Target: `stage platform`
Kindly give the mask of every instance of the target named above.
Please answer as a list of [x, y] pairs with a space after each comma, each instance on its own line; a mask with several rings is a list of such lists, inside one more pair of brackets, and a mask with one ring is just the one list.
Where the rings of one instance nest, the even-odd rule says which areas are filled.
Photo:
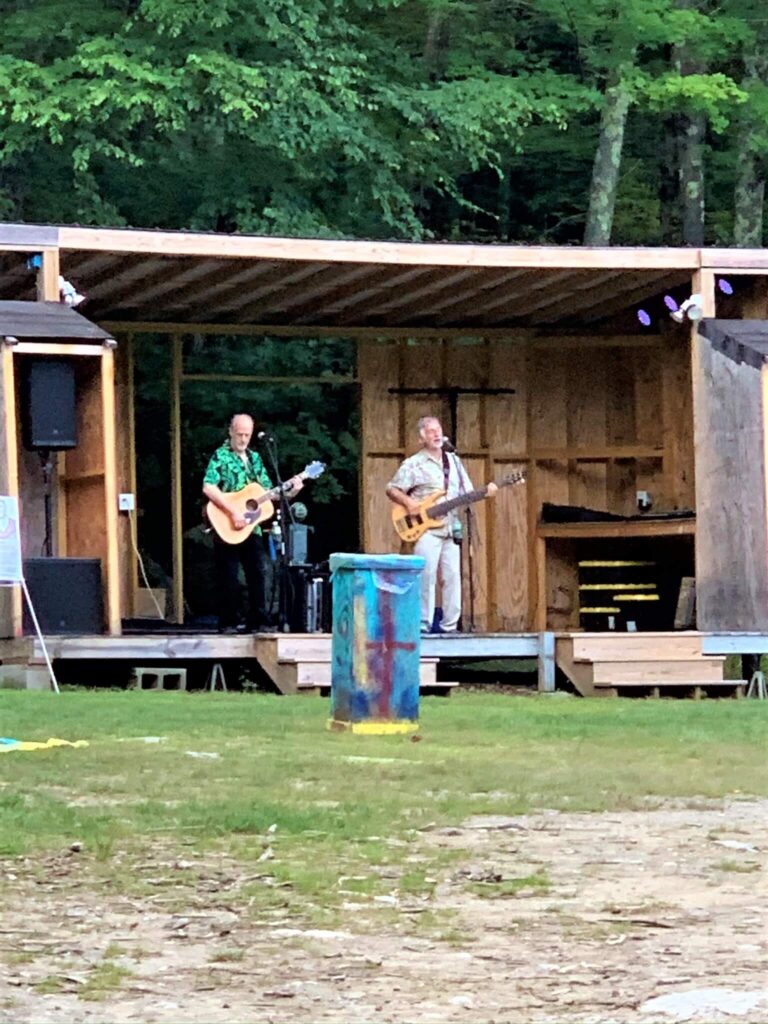
[[[470, 665], [480, 660], [535, 659], [537, 666], [537, 687], [540, 692], [554, 692], [559, 681], [583, 696], [614, 696], [625, 693], [656, 696], [674, 692], [686, 695], [739, 695], [744, 681], [724, 679], [725, 655], [768, 652], [768, 636], [761, 634], [706, 634], [691, 631], [659, 633], [462, 633], [424, 636], [421, 643], [421, 684], [424, 692], [447, 692], [452, 684], [437, 679], [439, 662]], [[124, 668], [227, 665], [256, 662], [280, 693], [327, 692], [331, 682], [331, 633], [270, 633], [251, 635], [227, 635], [169, 628], [140, 634], [128, 633], [122, 636], [48, 636], [46, 641], [50, 658], [55, 663], [115, 663]], [[0, 685], [39, 687], [48, 685], [42, 649], [35, 636], [0, 640]]]

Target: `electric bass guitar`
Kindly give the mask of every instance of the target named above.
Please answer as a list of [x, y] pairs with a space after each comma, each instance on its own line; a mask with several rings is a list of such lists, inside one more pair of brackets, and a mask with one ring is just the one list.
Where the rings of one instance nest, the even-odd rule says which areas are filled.
[[[230, 515], [209, 500], [206, 509], [208, 520], [220, 538], [227, 543], [236, 544], [244, 542], [251, 534], [253, 525], [268, 520], [274, 513], [273, 502], [290, 489], [288, 481], [269, 490], [254, 482], [238, 491], [227, 495], [227, 502], [237, 510], [248, 525], [239, 530], [234, 527]], [[325, 470], [325, 463], [313, 460], [299, 475], [302, 480], [318, 478]]]
[[[400, 505], [392, 504], [392, 517], [394, 528], [402, 540], [408, 542], [415, 542], [428, 530], [440, 527], [444, 516], [455, 508], [471, 504], [487, 497], [487, 485], [444, 501], [444, 490], [430, 495], [421, 502], [417, 512], [409, 513]], [[495, 482], [499, 488], [524, 482], [525, 474], [521, 472], [514, 472]]]

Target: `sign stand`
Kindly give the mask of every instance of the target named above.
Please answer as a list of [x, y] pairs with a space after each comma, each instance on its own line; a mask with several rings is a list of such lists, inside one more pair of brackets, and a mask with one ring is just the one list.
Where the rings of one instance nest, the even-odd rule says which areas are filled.
[[0, 586], [21, 585], [42, 650], [51, 681], [51, 687], [56, 693], [60, 693], [59, 687], [23, 573], [19, 526], [18, 500], [16, 497], [0, 495]]

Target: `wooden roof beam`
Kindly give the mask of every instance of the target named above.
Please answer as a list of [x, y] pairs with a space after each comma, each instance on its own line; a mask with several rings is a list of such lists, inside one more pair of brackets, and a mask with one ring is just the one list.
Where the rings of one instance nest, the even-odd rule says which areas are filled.
[[555, 322], [560, 316], [579, 315], [597, 308], [603, 308], [614, 301], [620, 304], [620, 308], [624, 308], [622, 296], [626, 293], [634, 293], [639, 290], [644, 294], [652, 295], [666, 283], [669, 288], [675, 288], [674, 277], [670, 283], [670, 277], [668, 273], [650, 275], [648, 271], [632, 275], [622, 272], [608, 278], [604, 285], [599, 285], [585, 294], [564, 297], [548, 306], [535, 311], [535, 315], [530, 318], [530, 323], [534, 326]]
[[468, 280], [477, 279], [478, 271], [474, 268], [462, 269], [452, 273], [446, 273], [442, 268], [435, 271], [431, 279], [422, 286], [414, 290], [402, 289], [396, 297], [379, 303], [372, 306], [366, 311], [366, 315], [376, 316], [381, 314], [385, 315], [402, 308], [411, 309], [414, 305], [418, 308], [422, 308], [426, 304], [430, 309], [432, 297], [454, 289], [458, 285]]
[[166, 303], [166, 312], [176, 312], [190, 308], [197, 309], [210, 306], [214, 298], [226, 302], [231, 295], [237, 295], [266, 276], [274, 277], [277, 273], [277, 266], [271, 261], [250, 261], [237, 264], [243, 268], [232, 273], [232, 263], [227, 261], [217, 261], [216, 268], [209, 277], [207, 287], [197, 283], [183, 287], [173, 295], [172, 299]]
[[[144, 280], [152, 278], [156, 274], [162, 274], [166, 267], [166, 262], [159, 259], [134, 258], [127, 260], [121, 260], [117, 267], [105, 268], [105, 272], [90, 281], [89, 286], [94, 301], [100, 304], [113, 306], [112, 296], [121, 297], [132, 292]], [[83, 280], [82, 287], [86, 286]]]
[[[545, 273], [541, 271], [527, 271], [525, 278], [511, 284], [518, 285], [510, 291], [504, 290], [503, 294], [493, 296], [485, 302], [466, 304], [457, 312], [461, 313], [465, 308], [474, 317], [480, 319], [485, 317], [487, 313], [501, 306], [505, 307], [504, 312], [498, 319], [513, 319], [519, 316], [516, 306], [510, 307], [522, 295], [529, 296], [544, 289], [551, 288], [557, 281], [572, 279], [573, 273], [570, 269]], [[456, 322], [456, 309], [449, 317], [444, 313], [436, 319], [438, 325], [447, 325]]]
[[472, 308], [477, 308], [479, 296], [484, 296], [490, 292], [494, 292], [501, 287], [505, 287], [515, 281], [526, 278], [531, 276], [531, 272], [526, 270], [488, 270], [483, 276], [482, 285], [473, 295], [470, 301], [465, 293], [453, 294], [430, 304], [430, 314], [435, 315], [457, 305]]
[[401, 287], [429, 276], [434, 270], [430, 267], [416, 267], [410, 266], [398, 272], [394, 272], [389, 268], [381, 268], [374, 278], [368, 280], [366, 288], [360, 290], [353, 296], [327, 307], [326, 315], [335, 317], [340, 325], [348, 325], [355, 324], [358, 318], [355, 313], [361, 306], [365, 306], [372, 298], [395, 287]]
[[349, 270], [345, 271], [335, 267], [329, 267], [326, 272], [329, 281], [309, 289], [305, 287], [280, 303], [280, 312], [284, 313], [293, 309], [292, 318], [302, 316], [310, 310], [316, 315], [319, 307], [329, 307], [335, 300], [349, 296], [349, 287], [371, 276], [373, 269], [370, 265], [354, 266]]
[[662, 285], [666, 284], [667, 288], [673, 288], [690, 280], [687, 276], [670, 283], [670, 274], [664, 274], [657, 278], [655, 285], [647, 283], [632, 289], [622, 291], [613, 301], [609, 301], [600, 305], [599, 309], [585, 310], [580, 314], [580, 319], [586, 324], [590, 324], [628, 310], [635, 304], [654, 297], [659, 294]]
[[184, 283], [190, 279], [196, 280], [204, 273], [210, 273], [211, 261], [193, 261], [191, 266], [188, 262], [182, 270], [175, 260], [160, 265], [157, 272], [153, 272], [137, 280], [131, 275], [127, 281], [123, 275], [116, 283], [114, 288], [110, 286], [99, 291], [98, 298], [114, 309], [119, 309], [124, 305], [129, 308], [138, 303], [143, 308], [154, 303], [155, 299], [173, 290], [175, 283], [179, 281]]
[[[700, 250], [691, 248], [655, 248], [510, 246], [479, 244], [414, 243], [289, 238], [62, 226], [57, 229], [57, 243], [63, 249], [144, 253], [148, 255], [177, 255], [230, 258], [253, 258], [296, 261], [369, 263], [420, 266], [451, 266], [607, 269], [697, 269], [701, 261]], [[0, 247], [10, 231], [19, 225], [0, 225]], [[768, 255], [763, 255], [764, 265], [768, 264]]]
[[287, 274], [285, 264], [279, 268], [282, 274], [276, 281], [267, 283], [244, 296], [245, 302], [240, 306], [228, 305], [219, 305], [219, 313], [232, 313], [242, 322], [247, 322], [257, 316], [261, 319], [269, 319], [261, 315], [269, 307], [269, 299], [287, 286], [305, 282], [321, 273], [327, 268], [323, 265], [317, 264], [298, 264], [298, 268]]
[[625, 272], [607, 271], [609, 272], [596, 272], [569, 284], [567, 289], [553, 291], [552, 293], [541, 296], [537, 301], [527, 304], [523, 310], [518, 310], [520, 314], [528, 317], [533, 313], [546, 313], [550, 308], [554, 308], [570, 301], [575, 301], [574, 297], [584, 292], [591, 293], [620, 278]]

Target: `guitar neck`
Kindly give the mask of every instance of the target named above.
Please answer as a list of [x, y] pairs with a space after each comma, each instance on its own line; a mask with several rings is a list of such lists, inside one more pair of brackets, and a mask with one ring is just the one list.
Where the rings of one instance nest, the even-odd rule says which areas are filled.
[[454, 498], [441, 501], [430, 507], [429, 513], [432, 518], [439, 518], [456, 508], [476, 502], [483, 499], [487, 496], [487, 486], [485, 486], [462, 494]]
[[[262, 504], [266, 501], [270, 501], [279, 498], [281, 494], [287, 492], [290, 488], [290, 482], [286, 481], [266, 492], [258, 498], [258, 504]], [[306, 479], [306, 474], [302, 472], [298, 475], [302, 481]]]

